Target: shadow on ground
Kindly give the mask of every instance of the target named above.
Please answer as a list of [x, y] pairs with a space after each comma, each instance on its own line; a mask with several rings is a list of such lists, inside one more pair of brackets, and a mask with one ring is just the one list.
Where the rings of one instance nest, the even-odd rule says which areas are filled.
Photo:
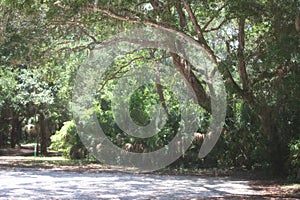
[[49, 170], [25, 169], [18, 169], [14, 170], [0, 170], [0, 199], [16, 199], [20, 198], [37, 199], [125, 199], [178, 199], [234, 197], [238, 198], [240, 196], [249, 197], [261, 194], [259, 192], [251, 189], [248, 181], [225, 178], [194, 176], [174, 176], [164, 175], [121, 173], [83, 173]]

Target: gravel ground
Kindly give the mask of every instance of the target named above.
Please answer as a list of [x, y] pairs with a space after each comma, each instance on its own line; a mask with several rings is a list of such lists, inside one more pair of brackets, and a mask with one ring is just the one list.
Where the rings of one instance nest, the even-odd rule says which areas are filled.
[[61, 171], [50, 169], [19, 168], [15, 169], [0, 169], [0, 199], [85, 199], [178, 199], [223, 198], [237, 197], [241, 198], [246, 197], [250, 199], [261, 194], [251, 188], [248, 181], [233, 178], [197, 176], [180, 176], [162, 175], [109, 172], [81, 172]]

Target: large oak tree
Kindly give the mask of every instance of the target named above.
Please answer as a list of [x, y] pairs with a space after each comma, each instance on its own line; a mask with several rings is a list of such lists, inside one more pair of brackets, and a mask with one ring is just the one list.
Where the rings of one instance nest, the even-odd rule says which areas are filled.
[[[47, 44], [47, 38], [51, 38], [51, 46], [42, 46], [38, 54], [43, 53], [47, 55], [55, 53], [66, 55], [73, 52], [91, 50], [97, 45], [101, 46], [101, 42], [113, 35], [127, 29], [143, 26], [159, 27], [164, 29], [177, 31], [191, 38], [205, 49], [218, 67], [223, 76], [228, 91], [249, 106], [260, 122], [260, 131], [268, 138], [269, 148], [269, 157], [274, 169], [281, 171], [287, 155], [287, 145], [292, 137], [296, 137], [294, 133], [289, 130], [286, 134], [282, 125], [281, 114], [284, 109], [294, 112], [284, 104], [297, 96], [294, 89], [285, 92], [286, 84], [293, 84], [295, 88], [299, 88], [299, 65], [300, 59], [299, 50], [299, 2], [290, 0], [270, 1], [258, 0], [254, 1], [242, 0], [237, 1], [221, 0], [206, 0], [202, 1], [194, 0], [156, 0], [144, 1], [140, 0], [108, 1], [104, 0], [82, 1], [69, 0], [53, 1], [49, 0], [39, 1], [19, 1], [2, 1], [2, 11], [6, 9], [10, 12], [20, 13], [20, 16], [25, 14], [29, 24], [19, 28], [28, 34], [27, 28], [34, 24], [34, 27], [43, 27], [43, 30], [36, 30], [33, 36], [29, 34], [30, 41], [21, 41], [33, 47], [32, 41], [39, 41], [43, 44]], [[172, 59], [174, 65], [197, 94], [198, 101], [207, 112], [211, 112], [210, 99], [206, 91], [207, 83], [199, 80], [195, 74], [194, 68], [179, 55], [170, 52], [167, 56]], [[1, 28], [2, 31], [9, 19], [3, 17]], [[11, 45], [15, 41], [7, 41], [0, 44], [5, 47]], [[158, 87], [157, 90], [163, 103], [162, 89]], [[289, 123], [296, 124], [295, 118], [289, 119]], [[28, 51], [28, 57], [35, 55]], [[4, 55], [9, 62], [9, 56]], [[292, 101], [294, 105], [299, 100]], [[296, 105], [294, 109], [300, 109]], [[37, 22], [36, 17], [40, 18]]]

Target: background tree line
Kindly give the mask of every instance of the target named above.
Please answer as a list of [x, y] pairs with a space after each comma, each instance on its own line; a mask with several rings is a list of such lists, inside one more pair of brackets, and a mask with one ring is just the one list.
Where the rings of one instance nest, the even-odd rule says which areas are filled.
[[[51, 124], [60, 124], [71, 119], [69, 105], [74, 76], [77, 69], [92, 49], [99, 45], [106, 39], [125, 30], [146, 26], [160, 27], [177, 31], [190, 37], [207, 51], [219, 69], [226, 85], [228, 107], [224, 132], [214, 150], [203, 160], [197, 159], [197, 151], [202, 143], [196, 140], [184, 156], [173, 164], [192, 167], [215, 166], [244, 166], [248, 168], [270, 168], [274, 173], [295, 176], [300, 166], [299, 101], [299, 78], [300, 2], [296, 0], [265, 1], [261, 0], [250, 1], [246, 0], [231, 1], [227, 0], [164, 0], [143, 1], [139, 0], [121, 1], [92, 0], [84, 1], [67, 0], [55, 1], [18, 0], [13, 2], [2, 0], [1, 5], [0, 39], [1, 65], [0, 87], [1, 123], [1, 145], [9, 144], [13, 147], [18, 141], [21, 123], [36, 115], [42, 128], [46, 120]], [[207, 88], [209, 83], [203, 82], [193, 67], [179, 55], [154, 49], [144, 49], [143, 51], [133, 52], [115, 61], [108, 71], [104, 80], [99, 86], [99, 103], [95, 105], [95, 111], [108, 136], [117, 144], [132, 151], [152, 150], [169, 142], [178, 127], [178, 103], [168, 90], [154, 83], [139, 89], [130, 100], [133, 119], [139, 124], [146, 124], [151, 112], [150, 107], [156, 102], [165, 103], [171, 108], [167, 124], [157, 136], [144, 140], [126, 136], [114, 122], [111, 109], [111, 92], [118, 79], [137, 66], [156, 60], [172, 64], [193, 89], [202, 109], [198, 112], [204, 127], [211, 115], [210, 101]], [[75, 141], [59, 145], [62, 147], [79, 144]], [[51, 136], [41, 132], [41, 141], [46, 140]], [[202, 134], [198, 138], [206, 135], [205, 130], [198, 130]], [[46, 151], [47, 144], [42, 141], [44, 152]], [[62, 138], [68, 139], [66, 135]]]

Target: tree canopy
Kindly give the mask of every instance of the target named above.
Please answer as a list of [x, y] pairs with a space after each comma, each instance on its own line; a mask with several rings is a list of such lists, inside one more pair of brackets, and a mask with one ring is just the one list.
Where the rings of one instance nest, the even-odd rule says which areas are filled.
[[[1, 94], [0, 99], [2, 121], [10, 121], [14, 127], [12, 118], [27, 118], [32, 106], [47, 116], [56, 116], [57, 123], [70, 120], [69, 109], [65, 107], [70, 101], [74, 77], [79, 65], [109, 38], [124, 31], [141, 27], [158, 27], [162, 29], [175, 31], [188, 37], [205, 49], [221, 74], [227, 90], [227, 110], [226, 121], [221, 138], [212, 153], [205, 159], [207, 164], [245, 166], [252, 169], [256, 166], [271, 167], [275, 173], [285, 173], [289, 167], [293, 165], [292, 175], [299, 167], [299, 125], [299, 109], [300, 95], [299, 91], [300, 35], [300, 2], [296, 0], [257, 0], [253, 1], [245, 0], [232, 1], [226, 0], [152, 0], [148, 1], [134, 0], [115, 0], [111, 1], [95, 0], [82, 1], [66, 0], [57, 1], [51, 0], [23, 0], [9, 1], [3, 0], [0, 4], [0, 52], [1, 56], [0, 67]], [[152, 104], [160, 103], [165, 109], [170, 108], [167, 123], [159, 134], [146, 140], [126, 136], [114, 121], [112, 114], [111, 101], [112, 91], [120, 78], [145, 63], [158, 61], [173, 65], [194, 92], [201, 108], [198, 114], [204, 124], [208, 122], [211, 115], [211, 106], [208, 89], [209, 83], [202, 80], [193, 66], [180, 55], [158, 49], [152, 48], [129, 53], [115, 60], [99, 84], [98, 102], [94, 107], [100, 123], [111, 140], [120, 146], [137, 152], [159, 148], [168, 142], [178, 128], [178, 102], [172, 96], [172, 92], [159, 84], [142, 87], [129, 99], [131, 107], [131, 116], [137, 124], [145, 125], [150, 119]], [[181, 162], [195, 165], [201, 163], [195, 155], [201, 144], [194, 142]], [[1, 133], [9, 131], [9, 127], [0, 126]], [[199, 130], [205, 136], [207, 130]]]

